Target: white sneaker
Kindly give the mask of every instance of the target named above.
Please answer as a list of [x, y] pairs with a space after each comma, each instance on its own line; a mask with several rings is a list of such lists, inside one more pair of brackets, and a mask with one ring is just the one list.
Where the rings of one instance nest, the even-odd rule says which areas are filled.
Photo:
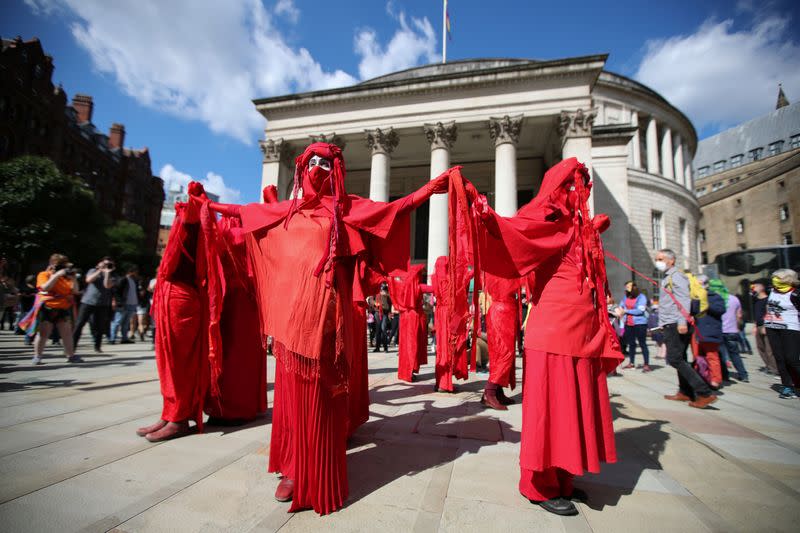
[[780, 375], [776, 375], [772, 377], [773, 381], [780, 382], [781, 380], [781, 379]]
[[44, 364], [41, 358], [37, 356], [34, 356], [31, 361], [32, 364], [35, 365], [40, 365]]

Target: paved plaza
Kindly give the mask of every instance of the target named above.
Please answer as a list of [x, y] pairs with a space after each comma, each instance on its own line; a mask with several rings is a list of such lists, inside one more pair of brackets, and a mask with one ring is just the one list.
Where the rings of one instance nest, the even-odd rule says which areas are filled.
[[[0, 527], [4, 532], [133, 531], [454, 531], [683, 532], [706, 531], [796, 531], [800, 522], [800, 401], [779, 400], [772, 379], [754, 370], [760, 366], [757, 355], [745, 358], [753, 382], [726, 387], [714, 407], [704, 411], [661, 399], [663, 394], [675, 392], [675, 371], [662, 365], [649, 375], [633, 370], [609, 379], [620, 462], [577, 482], [591, 497], [576, 517], [560, 518], [532, 505], [517, 492], [521, 408], [517, 404], [504, 413], [482, 409], [479, 399], [486, 375], [475, 375], [454, 394], [433, 393], [433, 365], [423, 367], [419, 381], [410, 385], [396, 380], [396, 352], [369, 354], [371, 418], [352, 438], [348, 459], [351, 494], [343, 510], [323, 518], [310, 511], [288, 515], [287, 506], [272, 499], [279, 478], [266, 472], [270, 428], [269, 415], [241, 428], [208, 428], [206, 433], [154, 445], [135, 435], [134, 429], [157, 419], [162, 401], [150, 342], [108, 347], [105, 354], [93, 355], [85, 342], [78, 348], [86, 363], [67, 365], [55, 347], [48, 347], [45, 366], [30, 366], [31, 348], [24, 346], [21, 338], [3, 330], [0, 337]], [[270, 398], [274, 362], [270, 357]]]

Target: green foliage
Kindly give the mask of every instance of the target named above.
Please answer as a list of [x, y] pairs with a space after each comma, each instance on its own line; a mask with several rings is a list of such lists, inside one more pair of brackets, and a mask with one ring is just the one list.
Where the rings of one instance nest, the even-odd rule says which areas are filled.
[[115, 258], [120, 266], [125, 267], [131, 264], [137, 264], [141, 261], [145, 238], [145, 234], [142, 228], [137, 224], [127, 221], [121, 220], [110, 226], [105, 229], [105, 234], [108, 245], [109, 255]]
[[44, 157], [25, 156], [0, 164], [0, 248], [6, 255], [19, 261], [24, 269], [36, 262], [41, 262], [54, 252], [66, 253], [78, 265], [96, 260], [97, 251], [105, 244], [102, 230], [105, 224], [104, 218], [97, 206], [92, 192], [79, 179], [61, 173], [52, 161]]

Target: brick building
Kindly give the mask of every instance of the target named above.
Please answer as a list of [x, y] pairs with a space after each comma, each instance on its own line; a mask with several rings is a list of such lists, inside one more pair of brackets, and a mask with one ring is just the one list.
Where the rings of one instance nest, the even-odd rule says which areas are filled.
[[695, 191], [698, 197], [702, 214], [698, 239], [702, 264], [712, 262], [718, 254], [740, 250], [779, 245], [800, 243], [800, 103], [789, 104], [781, 89], [776, 110], [768, 114], [700, 141], [694, 162], [696, 170]]
[[76, 94], [68, 105], [66, 93], [61, 86], [55, 87], [51, 81], [54, 68], [52, 57], [45, 54], [38, 39], [24, 41], [19, 37], [12, 40], [2, 39], [0, 46], [0, 162], [22, 155], [39, 155], [52, 159], [61, 171], [82, 178], [93, 191], [99, 206], [111, 220], [127, 220], [142, 226], [146, 236], [146, 251], [156, 252], [160, 213], [164, 198], [163, 181], [152, 174], [150, 156], [147, 148], [131, 149], [124, 147], [125, 129], [122, 124], [112, 124], [108, 134], [99, 131], [92, 121], [94, 103], [90, 95]]

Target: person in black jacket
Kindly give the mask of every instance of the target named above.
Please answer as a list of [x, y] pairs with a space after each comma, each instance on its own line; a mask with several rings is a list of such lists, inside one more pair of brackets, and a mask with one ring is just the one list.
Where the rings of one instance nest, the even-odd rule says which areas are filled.
[[114, 315], [109, 334], [111, 344], [115, 344], [118, 331], [121, 337], [120, 344], [129, 344], [135, 342], [129, 338], [130, 326], [130, 321], [135, 315], [139, 299], [138, 296], [138, 266], [131, 266], [126, 269], [126, 276], [117, 283], [113, 301], [114, 311]]
[[764, 318], [767, 308], [767, 303], [769, 295], [767, 290], [768, 283], [764, 280], [759, 280], [751, 284], [751, 291], [753, 299], [753, 308], [754, 336], [757, 350], [765, 365], [760, 369], [767, 373], [776, 376], [778, 375], [777, 365], [768, 340], [764, 323]]

